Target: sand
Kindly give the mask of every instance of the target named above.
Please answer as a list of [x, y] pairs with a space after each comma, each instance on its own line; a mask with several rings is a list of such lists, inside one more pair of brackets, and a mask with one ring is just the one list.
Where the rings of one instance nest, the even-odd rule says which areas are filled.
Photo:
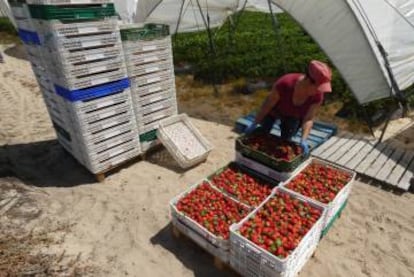
[[[182, 170], [165, 149], [148, 156], [147, 160], [138, 162], [114, 172], [102, 183], [96, 183], [93, 177], [58, 145], [45, 107], [28, 62], [24, 60], [5, 55], [6, 63], [0, 65], [0, 243], [10, 232], [16, 238], [29, 232], [43, 234], [49, 239], [42, 239], [41, 235], [35, 236], [40, 241], [32, 242], [29, 255], [41, 253], [49, 255], [53, 269], [47, 275], [68, 276], [76, 271], [83, 276], [233, 276], [233, 272], [216, 270], [211, 257], [189, 240], [178, 240], [172, 236], [169, 214], [169, 201], [192, 184], [234, 159], [234, 140], [237, 136], [232, 127], [209, 121], [192, 118], [192, 122], [212, 144], [214, 148], [206, 162], [189, 170]], [[358, 179], [354, 186], [344, 213], [318, 247], [315, 257], [310, 260], [298, 276], [321, 276], [414, 276], [414, 197], [412, 193], [400, 193], [388, 191], [371, 181]], [[0, 261], [0, 276], [7, 276], [3, 267], [5, 260]]]

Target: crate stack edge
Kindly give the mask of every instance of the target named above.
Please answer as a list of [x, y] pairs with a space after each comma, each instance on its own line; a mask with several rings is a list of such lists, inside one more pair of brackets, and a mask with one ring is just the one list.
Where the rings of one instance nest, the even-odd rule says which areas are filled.
[[19, 29], [19, 35], [24, 43], [26, 49], [59, 141], [66, 150], [93, 173], [100, 173], [140, 154], [141, 149], [138, 137], [138, 129], [134, 114], [133, 105], [117, 18], [112, 0], [11, 0], [10, 4]]
[[149, 24], [132, 24], [122, 25], [120, 28], [122, 42], [127, 68], [128, 76], [131, 83], [131, 91], [142, 151], [146, 151], [159, 143], [157, 136], [157, 130], [159, 126], [159, 121], [178, 114], [175, 84], [175, 80], [171, 40], [168, 25], [147, 23]]

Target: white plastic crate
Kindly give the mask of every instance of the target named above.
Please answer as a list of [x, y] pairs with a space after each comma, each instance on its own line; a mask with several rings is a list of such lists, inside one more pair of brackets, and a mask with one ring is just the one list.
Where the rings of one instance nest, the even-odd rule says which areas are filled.
[[275, 180], [280, 181], [285, 181], [299, 172], [301, 168], [299, 167], [294, 170], [295, 171], [289, 172], [279, 172], [264, 165], [252, 159], [246, 157], [241, 154], [240, 152], [236, 151], [236, 162], [246, 167], [258, 172]]
[[167, 81], [172, 80], [174, 79], [174, 75], [172, 70], [168, 69], [168, 70], [161, 71], [154, 73], [140, 76], [132, 78], [130, 79], [136, 84], [134, 84], [136, 89], [139, 89], [139, 87], [161, 82], [162, 81]]
[[163, 61], [159, 62], [151, 63], [140, 65], [127, 66], [128, 75], [131, 77], [144, 75], [153, 73], [166, 70], [168, 69], [172, 70], [172, 65], [170, 61]]
[[52, 51], [68, 52], [69, 51], [85, 49], [98, 47], [112, 45], [118, 45], [121, 43], [120, 36], [118, 32], [114, 32], [107, 34], [100, 34], [84, 36], [72, 37], [67, 38], [65, 37], [53, 37], [48, 34], [44, 35], [43, 34], [39, 34], [41, 40], [41, 44]]
[[[134, 114], [132, 110], [128, 110], [126, 113], [122, 113], [104, 120], [96, 122], [92, 124], [84, 125], [80, 125], [82, 132], [86, 133], [97, 134], [103, 131], [113, 127], [120, 126], [124, 124], [130, 123], [133, 120], [135, 123]], [[137, 127], [134, 129], [138, 130]]]
[[[223, 193], [215, 187], [206, 179], [202, 179], [197, 183], [186, 190], [177, 196], [173, 198], [170, 202], [170, 212], [172, 218], [178, 220], [188, 227], [188, 229], [191, 230], [213, 245], [223, 250], [229, 250], [230, 246], [229, 240], [219, 237], [212, 233], [203, 226], [177, 209], [176, 205], [181, 199], [200, 186], [205, 182], [209, 184], [211, 188], [221, 193]], [[249, 211], [249, 207], [238, 201], [230, 197], [223, 194], [223, 196], [228, 198], [237, 203], [243, 206]]]
[[212, 149], [211, 145], [192, 124], [186, 114], [179, 114], [181, 115], [174, 116], [161, 121], [157, 133], [157, 137], [176, 160], [182, 168], [187, 168], [192, 166], [205, 160]]
[[50, 51], [46, 53], [47, 58], [51, 59], [51, 62], [62, 64], [62, 65], [67, 64], [80, 64], [86, 62], [96, 61], [111, 58], [118, 57], [123, 54], [122, 49], [119, 45], [112, 46], [96, 49], [85, 50], [72, 52], [58, 51]]
[[143, 96], [133, 94], [133, 97], [134, 105], [140, 107], [148, 105], [165, 99], [172, 98], [176, 98], [174, 93], [170, 90], [166, 90]]
[[177, 103], [177, 102], [174, 96], [170, 98], [164, 99], [160, 101], [144, 106], [140, 105], [136, 105], [134, 102], [134, 108], [136, 113], [140, 115], [143, 118], [156, 112], [172, 107], [176, 107]]
[[75, 36], [84, 35], [104, 33], [118, 32], [119, 30], [117, 21], [117, 17], [105, 17], [107, 18], [98, 19], [93, 21], [77, 22], [66, 22], [64, 23], [59, 20], [42, 20], [32, 19], [32, 21], [35, 26], [40, 33], [46, 34], [56, 38], [61, 37]]
[[27, 19], [31, 18], [31, 15], [28, 7], [27, 4], [22, 3], [18, 3], [14, 1], [9, 1], [9, 4], [14, 18], [17, 19]]
[[173, 217], [171, 221], [173, 225], [174, 226], [183, 234], [192, 240], [198, 245], [209, 253], [215, 257], [217, 257], [224, 263], [228, 264], [229, 262], [229, 252], [228, 250], [224, 250], [212, 244], [207, 240], [194, 231], [183, 223], [181, 222], [177, 219]]
[[161, 92], [174, 89], [174, 91], [172, 91], [175, 95], [175, 84], [174, 79], [172, 78], [155, 83], [145, 86], [138, 86], [137, 82], [132, 77], [130, 84], [131, 82], [131, 91], [133, 95], [134, 98], [138, 101], [143, 98], [147, 95], [151, 96], [152, 95], [157, 92]]
[[98, 160], [86, 161], [85, 164], [89, 171], [96, 174], [110, 169], [124, 162], [136, 157], [140, 155], [141, 153], [140, 148], [136, 147], [125, 151], [121, 153], [117, 153], [113, 155], [110, 159], [102, 160]]
[[85, 145], [95, 145], [99, 143], [130, 132], [132, 131], [136, 132], [136, 123], [131, 119], [130, 121], [122, 123], [116, 126], [114, 126], [108, 129], [102, 130], [101, 132], [93, 133], [82, 133], [81, 135]]
[[104, 71], [99, 73], [95, 73], [91, 75], [81, 76], [77, 76], [79, 77], [69, 75], [58, 77], [59, 73], [51, 75], [51, 80], [56, 84], [67, 89], [72, 90], [76, 90], [104, 84], [116, 81], [127, 78], [127, 74], [124, 67], [121, 67], [114, 70], [108, 71], [109, 72]]
[[126, 113], [127, 111], [132, 110], [132, 107], [130, 99], [128, 99], [122, 103], [118, 103], [115, 105], [96, 110], [92, 112], [84, 112], [78, 111], [72, 106], [68, 106], [68, 111], [76, 121], [83, 125], [90, 124], [97, 122], [104, 119], [112, 117], [118, 114]]
[[126, 60], [127, 62], [127, 66], [131, 66], [148, 63], [155, 62], [163, 61], [164, 60], [168, 60], [172, 61], [173, 57], [171, 51], [171, 49], [167, 48], [159, 51], [147, 52], [142, 53], [138, 52], [131, 53], [125, 53]]
[[125, 152], [130, 149], [133, 149], [139, 147], [139, 143], [136, 137], [134, 138], [129, 140], [123, 141], [122, 140], [120, 144], [116, 139], [114, 141], [118, 142], [118, 144], [113, 145], [109, 142], [107, 147], [103, 146], [100, 150], [94, 149], [91, 151], [87, 153], [89, 159], [92, 160], [107, 160], [121, 153]]
[[100, 109], [124, 103], [131, 100], [130, 89], [126, 89], [120, 92], [106, 96], [93, 99], [71, 102], [63, 98], [62, 98], [67, 105], [71, 105], [73, 110], [75, 110], [78, 112], [88, 113]]
[[304, 198], [288, 192], [282, 191], [299, 199], [322, 211], [322, 216], [314, 225], [302, 239], [298, 245], [288, 257], [282, 259], [263, 249], [241, 235], [238, 231], [243, 224], [256, 214], [256, 212], [264, 206], [268, 200], [272, 198], [279, 189], [275, 189], [269, 197], [257, 208], [239, 223], [233, 224], [230, 228], [230, 263], [232, 267], [243, 276], [250, 277], [250, 276], [273, 277], [295, 277], [316, 249], [319, 242], [323, 224], [323, 214], [326, 212], [324, 208]]
[[29, 0], [25, 1], [29, 4], [46, 5], [75, 5], [100, 4], [104, 4], [113, 3], [113, 0]]
[[137, 121], [138, 125], [141, 126], [145, 126], [152, 123], [157, 122], [161, 120], [171, 116], [177, 114], [177, 108], [176, 106], [172, 106], [169, 108], [167, 108], [144, 116], [140, 114], [136, 113]]
[[36, 29], [31, 19], [29, 18], [15, 18], [15, 20], [16, 24], [19, 29], [23, 29], [23, 30], [35, 32], [36, 30]]
[[166, 36], [166, 37], [158, 39], [150, 40], [127, 41], [123, 41], [123, 45], [124, 49], [127, 54], [145, 52], [157, 51], [171, 48], [171, 40], [170, 36]]
[[[303, 197], [316, 204], [326, 208], [326, 214], [324, 220], [323, 229], [327, 227], [329, 223], [348, 198], [352, 188], [356, 175], [355, 171], [351, 171], [342, 167], [334, 165], [330, 163], [314, 158], [310, 158], [302, 164], [299, 168], [300, 168], [295, 175], [290, 178], [280, 185], [280, 188], [285, 191], [288, 191], [293, 194]], [[328, 204], [325, 204], [311, 198], [304, 196], [299, 193], [286, 188], [286, 185], [292, 180], [303, 170], [312, 163], [324, 165], [346, 173], [350, 175], [351, 177], [350, 181], [339, 191], [333, 201]]]
[[104, 60], [101, 60], [93, 62], [83, 63], [78, 65], [68, 64], [48, 64], [50, 72], [55, 72], [55, 74], [59, 74], [64, 76], [75, 77], [85, 76], [86, 75], [103, 72], [125, 67], [124, 61], [122, 57], [118, 55], [118, 57], [109, 58]]

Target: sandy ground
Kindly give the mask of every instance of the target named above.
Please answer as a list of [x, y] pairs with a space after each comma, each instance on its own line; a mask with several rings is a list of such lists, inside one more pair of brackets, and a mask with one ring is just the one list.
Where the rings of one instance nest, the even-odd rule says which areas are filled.
[[[6, 270], [17, 272], [20, 266], [27, 272], [37, 273], [42, 276], [232, 276], [233, 272], [217, 270], [213, 265], [211, 257], [189, 240], [176, 240], [171, 233], [168, 203], [173, 197], [216, 169], [234, 159], [234, 140], [237, 135], [231, 127], [214, 122], [197, 119], [191, 120], [215, 147], [206, 162], [190, 170], [182, 171], [166, 151], [162, 150], [149, 156], [148, 160], [135, 163], [110, 175], [104, 183], [96, 183], [91, 175], [62, 149], [56, 141], [53, 129], [29, 65], [26, 61], [6, 56], [6, 64], [0, 64], [0, 245], [0, 276], [16, 276], [6, 274]], [[348, 205], [341, 217], [320, 244], [314, 257], [306, 265], [299, 276], [388, 276], [414, 277], [414, 196], [411, 192], [402, 194], [387, 191], [369, 180], [358, 180], [353, 188]], [[41, 263], [31, 262], [28, 256], [43, 259]], [[404, 123], [406, 136], [410, 138], [408, 125]], [[26, 247], [16, 254], [22, 245]], [[14, 269], [6, 268], [13, 263]]]

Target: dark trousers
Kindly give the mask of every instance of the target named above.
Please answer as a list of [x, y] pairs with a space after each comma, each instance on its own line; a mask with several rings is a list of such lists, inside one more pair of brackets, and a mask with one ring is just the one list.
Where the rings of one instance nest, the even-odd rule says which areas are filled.
[[281, 133], [281, 138], [285, 140], [291, 140], [291, 139], [298, 131], [301, 126], [302, 122], [302, 120], [297, 118], [285, 116], [282, 116], [274, 117], [270, 115], [267, 115], [260, 124], [261, 124], [262, 130], [266, 132], [270, 132], [274, 124], [277, 119], [280, 119], [281, 123], [280, 125]]

